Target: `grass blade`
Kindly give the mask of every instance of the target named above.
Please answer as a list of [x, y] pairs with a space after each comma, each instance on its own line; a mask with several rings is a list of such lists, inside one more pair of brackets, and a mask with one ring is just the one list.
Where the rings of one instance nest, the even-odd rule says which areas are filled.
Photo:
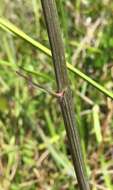
[[102, 138], [101, 129], [99, 117], [99, 106], [98, 105], [94, 105], [92, 112], [93, 110], [93, 118], [94, 126], [94, 130], [98, 144], [100, 144], [102, 142]]
[[[7, 20], [2, 18], [0, 18], [0, 25], [1, 29], [2, 29], [9, 32], [9, 31], [15, 34], [23, 39], [35, 47], [40, 50], [47, 55], [51, 57], [52, 56], [51, 53], [50, 49], [46, 48], [45, 46], [33, 39], [25, 33], [20, 29], [13, 24]], [[78, 69], [74, 67], [69, 63], [67, 63], [67, 68], [74, 73], [86, 81], [91, 85], [104, 94], [112, 99], [113, 99], [113, 93], [109, 91], [101, 85], [89, 77]]]

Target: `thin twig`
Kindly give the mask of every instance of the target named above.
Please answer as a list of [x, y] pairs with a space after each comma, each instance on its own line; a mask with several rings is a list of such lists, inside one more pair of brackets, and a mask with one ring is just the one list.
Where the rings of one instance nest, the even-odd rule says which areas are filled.
[[75, 115], [73, 105], [71, 89], [70, 88], [68, 78], [65, 59], [64, 50], [63, 44], [61, 36], [59, 23], [56, 5], [55, 0], [41, 0], [43, 10], [47, 28], [52, 54], [56, 79], [58, 90], [58, 92], [62, 92], [64, 88], [66, 90], [62, 98], [59, 102], [61, 108], [65, 126], [70, 146], [70, 150], [72, 157], [75, 170], [80, 190], [89, 190], [89, 184], [87, 179], [85, 170], [85, 166], [82, 155], [80, 141], [76, 124], [75, 119]]
[[35, 82], [30, 79], [32, 78], [30, 78], [21, 72], [20, 71], [16, 71], [16, 73], [27, 81], [32, 85], [39, 88], [44, 92], [49, 94], [57, 98], [62, 98], [64, 96], [65, 90], [65, 88], [62, 92], [58, 92], [58, 93], [48, 89], [48, 88], [40, 84], [36, 83]]

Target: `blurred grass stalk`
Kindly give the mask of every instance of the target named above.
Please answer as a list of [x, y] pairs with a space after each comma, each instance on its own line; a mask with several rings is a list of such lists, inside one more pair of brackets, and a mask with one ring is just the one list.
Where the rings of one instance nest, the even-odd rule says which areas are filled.
[[61, 35], [60, 28], [57, 11], [55, 0], [41, 0], [43, 10], [47, 29], [51, 48], [53, 61], [56, 78], [57, 85], [58, 91], [58, 97], [59, 103], [61, 108], [65, 126], [70, 146], [70, 150], [72, 157], [76, 175], [77, 177], [78, 183], [80, 190], [88, 190], [90, 189], [85, 170], [85, 166], [84, 161], [82, 155], [80, 141], [77, 129], [75, 122], [74, 112], [73, 105], [71, 90], [69, 84], [66, 66], [63, 43], [62, 40]]

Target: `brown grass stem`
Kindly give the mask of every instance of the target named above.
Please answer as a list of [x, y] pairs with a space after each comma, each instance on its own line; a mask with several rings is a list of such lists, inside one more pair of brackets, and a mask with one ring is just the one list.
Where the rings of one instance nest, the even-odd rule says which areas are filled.
[[65, 126], [69, 142], [71, 155], [72, 155], [73, 162], [80, 190], [88, 190], [90, 189], [85, 170], [85, 166], [82, 155], [80, 141], [78, 132], [75, 120], [75, 115], [73, 105], [72, 95], [70, 87], [67, 73], [65, 56], [64, 51], [63, 43], [60, 30], [60, 26], [58, 16], [55, 0], [41, 0], [43, 10], [47, 29], [51, 48], [54, 67], [56, 79], [58, 90], [59, 93], [64, 91], [64, 89], [66, 89], [64, 94], [63, 94], [62, 98], [59, 98], [59, 103], [61, 108]]

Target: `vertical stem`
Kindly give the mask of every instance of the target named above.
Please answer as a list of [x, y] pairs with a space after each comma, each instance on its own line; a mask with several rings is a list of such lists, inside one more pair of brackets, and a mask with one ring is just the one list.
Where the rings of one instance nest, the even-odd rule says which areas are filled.
[[77, 128], [75, 121], [75, 117], [73, 105], [71, 89], [70, 89], [68, 77], [67, 73], [65, 57], [63, 44], [61, 36], [60, 27], [59, 23], [57, 10], [55, 0], [41, 0], [43, 10], [47, 28], [50, 43], [51, 47], [53, 61], [55, 72], [57, 85], [59, 94], [62, 94], [62, 96], [59, 96], [59, 102], [61, 109], [67, 134], [70, 147], [70, 151], [72, 156], [74, 167], [76, 174], [80, 190], [88, 190], [90, 189], [85, 171], [85, 166], [82, 155], [81, 151], [81, 147], [78, 133]]

